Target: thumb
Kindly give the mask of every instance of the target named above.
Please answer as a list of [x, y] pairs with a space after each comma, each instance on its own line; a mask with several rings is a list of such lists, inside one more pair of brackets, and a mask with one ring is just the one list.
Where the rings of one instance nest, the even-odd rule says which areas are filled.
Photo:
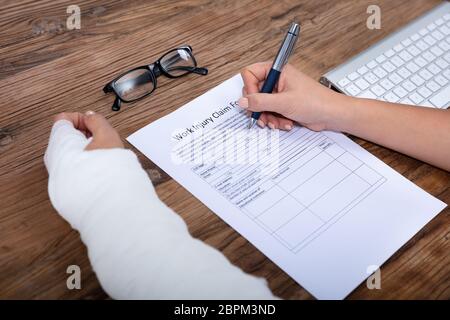
[[276, 93], [272, 94], [264, 93], [253, 93], [255, 94], [250, 94], [240, 99], [239, 99], [238, 103], [241, 107], [250, 111], [261, 112], [265, 111], [281, 113], [285, 105], [284, 100], [285, 100], [282, 93]]

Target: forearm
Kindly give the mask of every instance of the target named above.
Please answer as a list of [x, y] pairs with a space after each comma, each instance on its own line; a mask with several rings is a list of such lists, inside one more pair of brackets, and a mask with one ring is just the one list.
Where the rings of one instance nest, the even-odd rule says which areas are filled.
[[447, 170], [450, 170], [450, 111], [445, 110], [396, 104], [367, 99], [354, 98], [341, 95], [334, 100], [333, 120], [330, 120], [330, 129], [348, 133], [387, 147]]
[[151, 299], [270, 299], [274, 298], [263, 279], [248, 275], [233, 265], [217, 250], [191, 237], [183, 220], [159, 200], [147, 175], [140, 165], [135, 155], [130, 150], [118, 149], [83, 151], [86, 144], [82, 135], [65, 121], [55, 123], [45, 159], [49, 174], [49, 193], [51, 201], [56, 209], [80, 234], [83, 241], [86, 245], [91, 263], [104, 289], [114, 298]]

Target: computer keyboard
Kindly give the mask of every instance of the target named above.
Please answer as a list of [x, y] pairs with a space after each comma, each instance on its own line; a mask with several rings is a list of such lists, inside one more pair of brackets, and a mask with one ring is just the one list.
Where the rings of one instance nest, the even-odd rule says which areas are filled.
[[374, 99], [391, 102], [438, 108], [448, 108], [450, 104], [450, 14], [447, 9], [443, 14], [417, 29], [404, 36], [405, 30], [401, 38], [390, 41], [389, 46], [385, 45], [382, 51], [360, 63], [352, 62], [345, 67], [345, 72], [335, 72], [334, 77], [336, 88], [351, 96]]

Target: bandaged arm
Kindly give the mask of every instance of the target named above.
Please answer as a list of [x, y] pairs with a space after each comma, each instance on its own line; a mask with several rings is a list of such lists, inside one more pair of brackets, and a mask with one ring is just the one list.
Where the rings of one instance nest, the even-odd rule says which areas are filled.
[[183, 220], [163, 203], [159, 199], [150, 180], [132, 151], [124, 149], [106, 149], [87, 151], [83, 150], [90, 141], [67, 120], [60, 120], [53, 126], [48, 148], [45, 155], [45, 162], [49, 175], [48, 189], [51, 202], [60, 215], [70, 223], [72, 227], [79, 231], [82, 240], [87, 247], [90, 261], [103, 288], [111, 297], [119, 299], [275, 299], [264, 280], [247, 274], [233, 265], [217, 250], [191, 236]]

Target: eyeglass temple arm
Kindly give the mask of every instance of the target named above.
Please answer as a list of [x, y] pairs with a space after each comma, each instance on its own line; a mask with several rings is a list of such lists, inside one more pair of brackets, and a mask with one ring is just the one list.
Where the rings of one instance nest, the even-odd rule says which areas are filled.
[[112, 109], [114, 111], [119, 111], [121, 107], [121, 103], [122, 104], [120, 99], [117, 95], [116, 97], [113, 104]]
[[191, 72], [201, 75], [207, 75], [208, 73], [208, 69], [204, 67], [197, 67]]

